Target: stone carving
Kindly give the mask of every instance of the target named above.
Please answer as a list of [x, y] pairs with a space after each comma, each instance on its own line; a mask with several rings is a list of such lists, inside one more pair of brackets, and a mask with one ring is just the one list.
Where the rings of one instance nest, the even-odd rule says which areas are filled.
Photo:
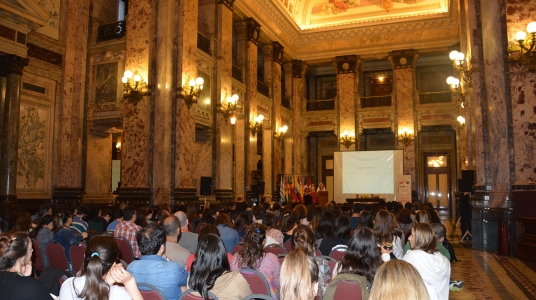
[[395, 69], [409, 68], [413, 68], [415, 57], [414, 59], [414, 54], [416, 54], [413, 49], [405, 49], [407, 50], [403, 50], [393, 51], [389, 58]]
[[284, 48], [279, 42], [275, 41], [273, 41], [272, 44], [272, 50], [273, 60], [281, 65], [282, 63], [284, 52]]
[[231, 10], [233, 10], [233, 4], [235, 0], [218, 0], [218, 4], [222, 4]]
[[295, 78], [302, 78], [302, 77], [304, 73], [304, 65], [303, 61], [299, 60], [293, 60], [291, 61], [292, 67], [292, 76]]
[[355, 55], [349, 55], [345, 56], [337, 56], [335, 60], [335, 66], [338, 74], [356, 73], [356, 70], [358, 62], [358, 57]]
[[257, 45], [259, 36], [260, 36], [260, 24], [252, 18], [246, 18], [245, 22], [246, 24], [246, 34], [247, 40]]

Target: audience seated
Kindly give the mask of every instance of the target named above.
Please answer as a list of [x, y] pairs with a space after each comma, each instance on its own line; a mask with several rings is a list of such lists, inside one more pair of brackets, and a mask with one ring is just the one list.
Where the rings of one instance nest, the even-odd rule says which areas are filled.
[[448, 299], [449, 294], [450, 264], [449, 260], [438, 251], [437, 240], [433, 227], [429, 224], [425, 223], [418, 223], [413, 226], [412, 230], [412, 234], [409, 239], [412, 248], [404, 256], [404, 260], [410, 263], [416, 268], [423, 279], [431, 299], [437, 299], [444, 300]]
[[181, 230], [181, 224], [179, 220], [176, 216], [169, 216], [164, 220], [163, 227], [165, 231], [166, 236], [165, 251], [165, 255], [170, 259], [180, 264], [185, 269], [187, 260], [190, 255], [189, 251], [178, 244], [178, 242], [181, 238], [182, 235]]
[[86, 249], [84, 262], [79, 275], [75, 277], [68, 278], [62, 285], [60, 292], [60, 299], [65, 300], [72, 300], [125, 299], [143, 300], [143, 299], [137, 287], [135, 279], [130, 273], [126, 271], [121, 263], [117, 263], [119, 252], [119, 246], [113, 237], [103, 235], [92, 238]]
[[277, 217], [271, 213], [267, 213], [264, 218], [263, 223], [266, 227], [267, 228], [266, 233], [265, 246], [271, 244], [281, 244], [282, 246], [284, 238], [282, 232], [278, 229], [277, 228]]
[[116, 227], [119, 223], [123, 221], [123, 210], [121, 209], [117, 209], [114, 213], [114, 221], [113, 221], [108, 225], [106, 230], [109, 231], [114, 231]]
[[212, 234], [207, 234], [200, 240], [192, 268], [187, 287], [196, 291], [205, 299], [208, 299], [208, 291], [212, 292], [219, 300], [238, 300], [252, 294], [251, 288], [248, 283], [238, 271], [231, 271], [229, 262], [225, 247], [222, 240], [216, 235]]
[[32, 264], [31, 260], [32, 252], [32, 243], [27, 233], [23, 232], [15, 232], [11, 234], [4, 234], [0, 235], [0, 294], [2, 299], [39, 300], [48, 300], [53, 299], [48, 292], [37, 280], [30, 276], [32, 273]]
[[317, 246], [319, 246], [324, 238], [327, 238], [331, 236], [333, 231], [334, 224], [336, 219], [336, 214], [332, 211], [326, 210], [324, 213], [322, 218], [319, 224], [316, 228], [315, 234], [317, 241], [316, 247]]
[[382, 246], [387, 246], [392, 245], [393, 255], [398, 259], [402, 259], [403, 253], [402, 234], [398, 235], [396, 234], [400, 233], [394, 229], [393, 222], [393, 218], [392, 214], [385, 210], [381, 210], [376, 214], [374, 230], [377, 242]]
[[73, 214], [72, 221], [70, 228], [74, 229], [75, 230], [80, 234], [81, 234], [87, 231], [88, 227], [88, 223], [87, 222], [83, 220], [88, 214], [89, 212], [89, 208], [83, 205], [81, 205], [78, 209], [76, 213], [77, 214]]
[[98, 233], [102, 233], [107, 230], [110, 220], [112, 216], [112, 213], [110, 209], [106, 209], [102, 210], [98, 209], [98, 213], [97, 216], [90, 220], [88, 225], [88, 229], [92, 229], [94, 230]]
[[28, 212], [24, 211], [19, 211], [17, 215], [17, 220], [16, 218], [15, 226], [11, 229], [10, 233], [20, 232], [24, 232], [29, 233], [32, 228], [31, 216]]
[[290, 211], [286, 211], [283, 213], [283, 217], [281, 222], [281, 226], [280, 228], [283, 234], [284, 238], [284, 242], [285, 242], [291, 238], [295, 229], [296, 229], [299, 224], [301, 219], [301, 215], [298, 211], [288, 212]]
[[43, 264], [46, 269], [49, 265], [47, 250], [47, 246], [50, 241], [52, 241], [54, 233], [51, 231], [54, 227], [53, 222], [53, 215], [45, 215], [42, 217], [38, 218], [42, 223], [30, 233], [30, 237], [36, 239], [36, 240], [43, 255]]
[[372, 288], [368, 299], [371, 300], [398, 299], [429, 300], [430, 298], [422, 278], [418, 271], [410, 264], [402, 260], [392, 260], [385, 263], [379, 267], [375, 277], [375, 283]]
[[220, 233], [220, 236], [228, 252], [232, 252], [235, 245], [240, 242], [240, 238], [237, 232], [233, 228], [233, 223], [228, 214], [223, 213], [219, 214], [215, 220], [214, 224], [218, 229]]
[[350, 238], [349, 234], [351, 229], [350, 219], [346, 216], [339, 216], [335, 221], [333, 230], [330, 233], [328, 237], [323, 238], [320, 244], [319, 249], [322, 254], [328, 256], [334, 247], [341, 245], [345, 246], [349, 243]]
[[179, 245], [188, 250], [192, 254], [196, 252], [198, 241], [198, 234], [188, 231], [188, 225], [190, 221], [185, 213], [181, 211], [179, 211], [174, 214], [179, 220], [181, 228], [181, 237], [179, 241]]
[[123, 209], [123, 221], [119, 223], [116, 227], [114, 231], [114, 237], [123, 237], [129, 241], [132, 247], [134, 256], [136, 258], [140, 258], [141, 255], [136, 238], [136, 233], [140, 230], [140, 226], [136, 225], [135, 222], [137, 217], [135, 208], [132, 206], [128, 206]]
[[315, 261], [305, 252], [301, 249], [297, 249], [290, 252], [282, 263], [280, 277], [280, 300], [311, 300], [315, 298], [319, 289], [319, 268]]
[[246, 230], [251, 223], [250, 218], [248, 214], [244, 212], [238, 214], [235, 220], [234, 224], [234, 228], [237, 232], [239, 236], [239, 237], [244, 238], [246, 233]]
[[163, 227], [155, 223], [152, 223], [141, 229], [136, 236], [137, 241], [141, 255], [140, 260], [135, 260], [128, 265], [127, 270], [136, 278], [136, 283], [141, 284], [141, 283], [154, 285], [165, 295], [167, 299], [177, 299], [181, 293], [181, 287], [186, 285], [188, 274], [184, 268], [180, 266], [177, 262], [171, 261], [164, 256], [166, 239]]
[[72, 220], [70, 212], [66, 210], [62, 210], [55, 215], [53, 222], [54, 223], [53, 230], [54, 233], [53, 240], [59, 243], [64, 249], [69, 264], [71, 263], [70, 256], [70, 246], [82, 242], [88, 235], [86, 231], [80, 234], [76, 233], [79, 231], [69, 228], [72, 222]]
[[266, 226], [255, 223], [250, 225], [247, 231], [245, 239], [244, 247], [237, 253], [234, 256], [231, 263], [231, 270], [235, 271], [242, 268], [250, 268], [255, 269], [262, 273], [267, 280], [270, 286], [270, 291], [273, 297], [278, 295], [280, 264], [276, 255], [264, 252], [264, 242], [266, 235]]

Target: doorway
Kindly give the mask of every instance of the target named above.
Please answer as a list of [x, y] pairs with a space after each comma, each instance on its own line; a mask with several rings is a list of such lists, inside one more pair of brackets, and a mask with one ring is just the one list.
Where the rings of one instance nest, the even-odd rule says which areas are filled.
[[452, 197], [451, 186], [451, 175], [450, 168], [451, 164], [450, 154], [446, 153], [425, 153], [424, 157], [425, 167], [425, 193], [426, 201], [431, 203], [437, 209], [440, 214], [448, 214], [450, 210]]

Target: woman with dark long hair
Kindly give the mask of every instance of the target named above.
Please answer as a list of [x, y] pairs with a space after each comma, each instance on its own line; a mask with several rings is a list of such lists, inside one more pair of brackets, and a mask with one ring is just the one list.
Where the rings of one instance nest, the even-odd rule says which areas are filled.
[[[113, 237], [103, 235], [92, 238], [87, 247], [85, 253], [84, 263], [78, 277], [72, 277], [66, 280], [63, 284], [60, 291], [60, 299], [93, 300], [103, 300], [130, 299], [139, 300], [143, 299], [137, 287], [135, 279], [129, 272], [125, 270], [122, 264], [117, 262], [119, 255], [119, 246]], [[115, 285], [116, 283], [123, 284], [123, 286]]]
[[248, 268], [255, 269], [264, 275], [269, 284], [272, 297], [276, 297], [278, 293], [280, 265], [279, 261], [276, 255], [264, 252], [264, 242], [266, 235], [266, 227], [262, 224], [254, 223], [249, 226], [246, 234], [244, 246], [239, 252], [235, 254], [231, 263], [231, 270], [238, 270], [241, 268]]
[[385, 210], [380, 210], [376, 215], [375, 222], [374, 231], [378, 245], [384, 246], [391, 247], [393, 251], [393, 255], [398, 259], [402, 259], [403, 253], [402, 234], [396, 230], [393, 224], [393, 219], [392, 214]]
[[282, 232], [278, 229], [277, 228], [277, 217], [271, 213], [267, 213], [264, 217], [263, 223], [266, 227], [266, 233], [265, 246], [271, 244], [281, 244], [282, 246], [284, 238]]
[[329, 255], [333, 248], [339, 245], [347, 245], [350, 239], [350, 235], [349, 234], [351, 229], [351, 225], [349, 217], [345, 216], [339, 216], [335, 221], [334, 225], [333, 230], [330, 234], [329, 237], [323, 238], [320, 244], [319, 249], [323, 255]]
[[24, 232], [29, 233], [32, 227], [31, 222], [31, 217], [29, 213], [25, 211], [20, 211], [17, 216], [16, 222], [15, 225], [10, 232]]
[[31, 258], [33, 249], [31, 241], [27, 233], [23, 232], [16, 232], [11, 234], [0, 235], [0, 294], [2, 299], [43, 300], [51, 300], [52, 298], [46, 289], [37, 280], [30, 276], [32, 273], [32, 265]]
[[239, 213], [235, 220], [234, 225], [234, 229], [238, 232], [239, 236], [239, 237], [244, 238], [246, 233], [246, 230], [251, 223], [251, 220], [248, 214], [241, 212], [243, 213]]
[[205, 300], [209, 300], [208, 291], [212, 292], [218, 299], [240, 300], [253, 293], [248, 283], [240, 273], [236, 271], [231, 272], [230, 266], [225, 247], [221, 239], [217, 236], [213, 234], [207, 234], [201, 240], [198, 245], [195, 258], [192, 265], [187, 287], [197, 291]]
[[53, 224], [53, 231], [54, 233], [53, 240], [61, 244], [64, 249], [67, 259], [69, 263], [71, 262], [70, 257], [70, 252], [69, 250], [71, 245], [79, 243], [83, 241], [88, 236], [88, 232], [84, 232], [80, 235], [77, 234], [72, 230], [69, 227], [72, 222], [72, 218], [70, 212], [66, 210], [60, 210], [54, 217]]

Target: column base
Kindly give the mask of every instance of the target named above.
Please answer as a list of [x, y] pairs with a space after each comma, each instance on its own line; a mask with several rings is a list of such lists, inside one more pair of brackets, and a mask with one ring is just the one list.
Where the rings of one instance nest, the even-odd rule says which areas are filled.
[[175, 188], [174, 195], [174, 206], [178, 205], [179, 202], [183, 202], [186, 205], [193, 203], [199, 202], [199, 198], [196, 194], [198, 189], [194, 188]]
[[118, 188], [119, 195], [115, 198], [115, 204], [117, 205], [123, 202], [127, 203], [128, 205], [139, 206], [150, 206], [152, 197], [150, 188]]
[[233, 202], [235, 199], [235, 197], [232, 189], [215, 189], [214, 192], [217, 201], [224, 202]]
[[74, 204], [79, 205], [82, 201], [82, 196], [84, 192], [83, 188], [74, 188], [60, 187], [56, 187], [53, 191], [52, 201], [53, 205], [70, 205]]

